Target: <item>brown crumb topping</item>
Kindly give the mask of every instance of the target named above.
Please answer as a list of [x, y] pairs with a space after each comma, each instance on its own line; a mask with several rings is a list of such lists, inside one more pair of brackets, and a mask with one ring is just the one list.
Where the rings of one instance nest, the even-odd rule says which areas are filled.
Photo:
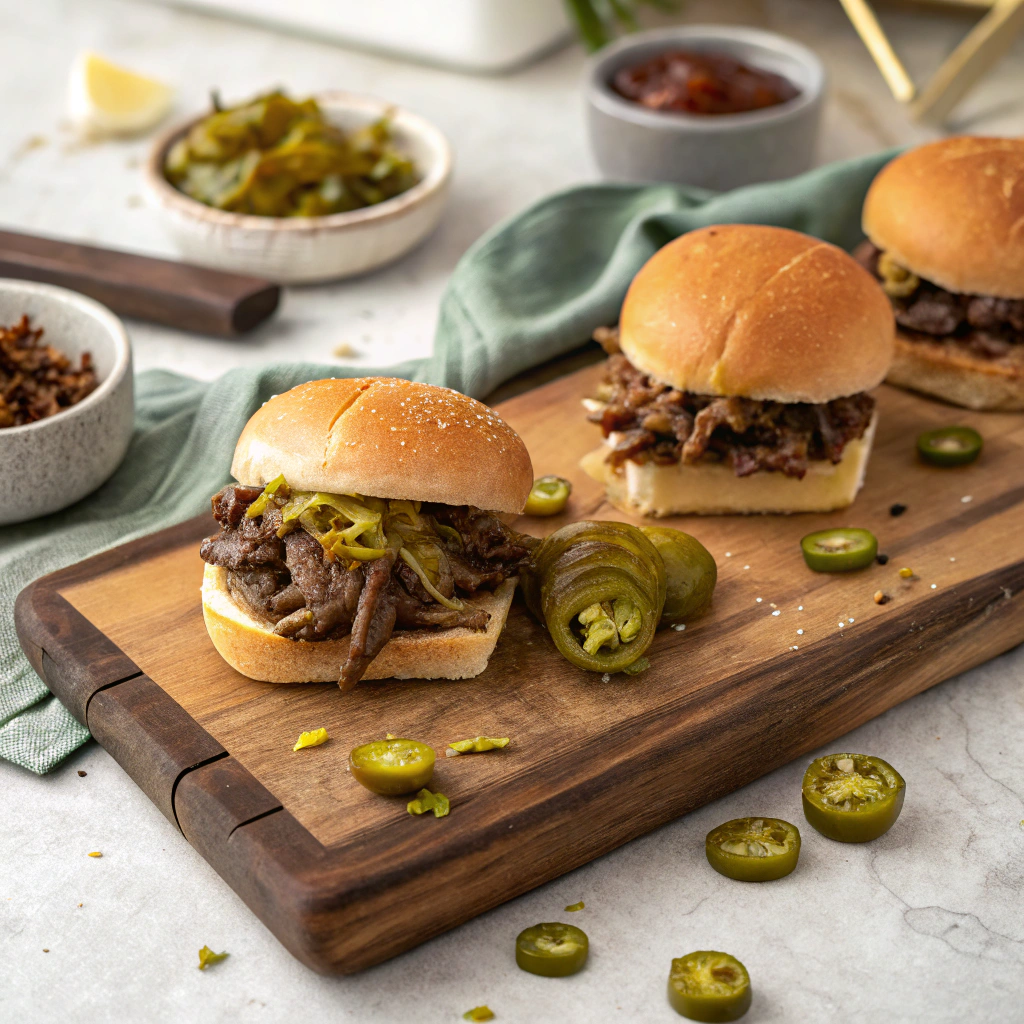
[[31, 328], [28, 316], [23, 314], [19, 322], [10, 327], [0, 327], [0, 428], [29, 424], [56, 414], [80, 402], [99, 385], [90, 353], [82, 353], [80, 367], [76, 370], [67, 356], [53, 346], [42, 343], [43, 328]]

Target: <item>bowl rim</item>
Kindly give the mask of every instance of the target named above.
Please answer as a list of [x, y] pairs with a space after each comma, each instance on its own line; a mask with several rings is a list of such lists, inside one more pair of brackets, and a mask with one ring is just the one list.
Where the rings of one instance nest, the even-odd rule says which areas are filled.
[[183, 215], [191, 220], [223, 227], [263, 233], [280, 232], [314, 233], [383, 221], [403, 215], [443, 189], [451, 175], [453, 161], [451, 147], [443, 133], [429, 121], [399, 105], [371, 95], [350, 93], [342, 90], [324, 90], [310, 94], [329, 113], [330, 107], [380, 116], [389, 111], [395, 124], [426, 141], [433, 154], [430, 166], [426, 168], [420, 181], [407, 190], [378, 204], [356, 210], [314, 217], [266, 217], [220, 210], [196, 200], [175, 188], [165, 177], [162, 169], [165, 155], [173, 143], [209, 113], [203, 113], [171, 126], [154, 140], [144, 167], [144, 184], [160, 206]]
[[[110, 309], [93, 299], [69, 289], [54, 285], [0, 276], [0, 294], [31, 294], [48, 296], [67, 306], [74, 308], [79, 315], [91, 316], [100, 323], [114, 343], [115, 361], [110, 373], [101, 381], [96, 389], [79, 402], [55, 414], [33, 422], [0, 429], [0, 446], [6, 438], [25, 435], [35, 431], [45, 430], [55, 422], [64, 423], [100, 404], [116, 390], [131, 367], [131, 343], [123, 322]], [[60, 351], [60, 344], [51, 342]]]
[[[821, 100], [828, 75], [821, 60], [810, 48], [795, 40], [777, 33], [754, 27], [702, 23], [658, 28], [625, 36], [603, 48], [587, 62], [584, 72], [589, 102], [608, 115], [656, 130], [684, 132], [698, 129], [707, 133], [727, 133], [750, 127], [758, 127], [799, 117]], [[721, 115], [706, 115], [672, 111], [652, 111], [619, 95], [611, 88], [607, 78], [608, 65], [619, 63], [623, 54], [633, 50], [648, 47], [652, 42], [697, 41], [712, 43], [754, 45], [783, 55], [804, 66], [810, 72], [811, 84], [789, 101], [759, 110]]]

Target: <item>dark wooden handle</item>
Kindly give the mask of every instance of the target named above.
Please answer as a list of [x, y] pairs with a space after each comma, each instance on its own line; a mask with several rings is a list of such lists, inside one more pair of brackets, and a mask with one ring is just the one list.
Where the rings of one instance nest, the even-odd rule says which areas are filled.
[[0, 230], [0, 275], [67, 287], [102, 302], [118, 314], [164, 324], [184, 330], [225, 337], [235, 337], [256, 327], [275, 311], [280, 301], [280, 286], [262, 279], [134, 254]]

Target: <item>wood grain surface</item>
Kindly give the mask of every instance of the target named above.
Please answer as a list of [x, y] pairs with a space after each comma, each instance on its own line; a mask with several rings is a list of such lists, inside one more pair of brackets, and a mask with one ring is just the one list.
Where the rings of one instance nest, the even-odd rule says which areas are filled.
[[[719, 583], [711, 612], [681, 630], [658, 634], [645, 674], [604, 679], [569, 666], [517, 601], [487, 671], [475, 680], [364, 683], [345, 695], [332, 685], [276, 686], [249, 681], [223, 663], [208, 640], [201, 617], [199, 539], [215, 525], [201, 519], [106, 554], [36, 583], [19, 600], [19, 627], [25, 643], [47, 653], [56, 642], [63, 666], [46, 679], [67, 704], [86, 702], [90, 727], [103, 721], [100, 740], [290, 950], [317, 971], [350, 972], [378, 962], [593, 858], [840, 736], [897, 703], [1024, 640], [1023, 587], [1024, 417], [968, 413], [883, 387], [880, 427], [865, 489], [851, 510], [824, 515], [692, 518], [672, 522], [701, 539], [719, 562]], [[601, 374], [592, 366], [499, 406], [531, 450], [536, 472], [566, 474], [576, 486], [567, 516], [555, 521], [521, 520], [521, 528], [544, 533], [566, 518], [623, 518], [576, 466], [600, 438], [578, 404]], [[511, 747], [488, 754], [439, 759], [434, 786], [452, 798], [449, 818], [412, 818], [401, 800], [377, 797], [358, 786], [345, 770], [349, 749], [388, 732], [423, 739], [440, 752], [447, 742], [478, 734], [509, 735]], [[872, 528], [890, 563], [845, 575], [817, 575], [805, 569], [798, 538], [828, 524]], [[912, 442], [920, 430], [955, 422], [977, 426], [987, 441], [981, 459], [971, 467], [942, 471], [918, 463]], [[110, 671], [109, 658], [87, 656], [100, 644], [112, 645], [142, 676], [90, 693], [92, 665]], [[324, 725], [332, 738], [322, 747], [291, 751], [299, 732]], [[86, 654], [76, 673], [68, 667], [70, 635]], [[880, 588], [893, 598], [881, 607], [871, 597]], [[908, 509], [896, 518], [888, 510], [897, 501]], [[914, 569], [913, 579], [899, 579], [902, 565]]]
[[177, 329], [233, 338], [252, 330], [275, 312], [280, 300], [280, 286], [260, 278], [54, 239], [0, 230], [0, 277], [10, 277], [59, 285], [92, 297], [121, 315], [166, 324]]

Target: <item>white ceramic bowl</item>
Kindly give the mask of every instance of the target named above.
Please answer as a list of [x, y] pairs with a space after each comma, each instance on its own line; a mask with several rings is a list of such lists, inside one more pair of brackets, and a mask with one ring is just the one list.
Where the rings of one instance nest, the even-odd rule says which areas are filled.
[[413, 157], [422, 179], [409, 190], [379, 204], [354, 211], [318, 217], [274, 218], [232, 213], [212, 208], [181, 193], [166, 180], [162, 169], [167, 151], [200, 117], [172, 129], [155, 141], [145, 171], [145, 185], [149, 200], [159, 209], [181, 254], [192, 263], [258, 276], [282, 283], [309, 283], [338, 279], [373, 270], [400, 257], [425, 239], [437, 227], [446, 199], [452, 164], [450, 147], [440, 131], [416, 115], [379, 99], [338, 92], [325, 92], [315, 97], [327, 116], [342, 128], [355, 129], [388, 114], [397, 148]]
[[78, 366], [82, 352], [90, 352], [100, 383], [83, 401], [55, 415], [30, 424], [0, 429], [0, 478], [5, 482], [0, 491], [0, 525], [22, 522], [63, 509], [94, 491], [111, 476], [125, 455], [132, 434], [134, 406], [131, 345], [123, 324], [112, 312], [92, 299], [56, 286], [0, 278], [0, 324], [11, 326], [27, 313], [33, 327], [43, 327], [42, 341], [60, 350]]

